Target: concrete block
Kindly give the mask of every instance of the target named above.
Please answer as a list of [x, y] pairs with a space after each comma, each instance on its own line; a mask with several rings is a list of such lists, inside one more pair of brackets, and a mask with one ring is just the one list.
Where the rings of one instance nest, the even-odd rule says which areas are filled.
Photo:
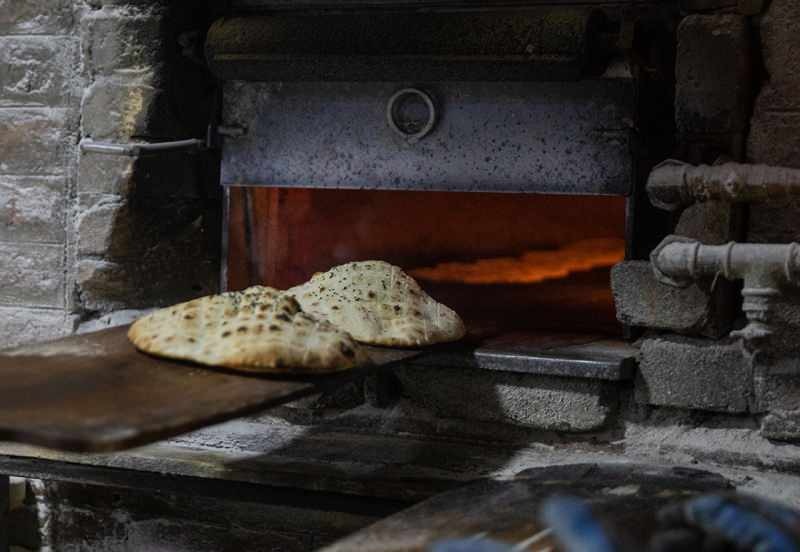
[[0, 305], [7, 305], [53, 307], [64, 308], [65, 275], [64, 270], [64, 245], [0, 243]]
[[66, 180], [61, 177], [40, 177], [0, 176], [0, 241], [63, 243], [65, 239], [66, 209]]
[[776, 355], [774, 350], [770, 350], [773, 354], [768, 357], [760, 358], [756, 366], [756, 404], [759, 410], [767, 413], [762, 419], [761, 434], [767, 438], [776, 440], [796, 442], [800, 441], [800, 358], [799, 354], [789, 355]]
[[77, 40], [72, 38], [34, 37], [0, 37], [0, 107], [9, 106], [49, 106], [53, 107], [68, 106], [79, 97], [75, 88], [79, 62]]
[[74, 151], [74, 140], [70, 137], [77, 132], [77, 122], [74, 118], [75, 114], [63, 108], [0, 108], [0, 174], [31, 175], [59, 175], [65, 173], [68, 154]]
[[179, 124], [173, 115], [167, 91], [145, 84], [124, 84], [102, 76], [86, 90], [83, 101], [82, 116], [83, 131], [86, 136], [96, 140], [128, 141], [133, 137], [141, 139], [170, 139], [177, 136], [187, 137], [192, 135]]
[[503, 423], [554, 431], [575, 432], [591, 431], [603, 426], [615, 410], [616, 404], [603, 381], [529, 375], [516, 373], [459, 368], [424, 366], [402, 366], [396, 370], [403, 396], [443, 417]]
[[716, 341], [675, 336], [663, 336], [643, 339], [641, 347], [640, 375], [636, 383], [636, 397], [638, 402], [661, 406], [734, 413], [744, 413], [750, 409], [753, 393], [753, 370], [738, 341]]
[[62, 310], [38, 309], [11, 307], [0, 307], [0, 348], [4, 348], [61, 337], [72, 332], [75, 321], [74, 317], [69, 316]]
[[676, 66], [676, 123], [680, 133], [729, 133], [743, 131], [747, 126], [753, 84], [751, 78], [752, 55], [750, 45], [750, 35], [746, 18], [738, 15], [690, 15], [679, 24]]
[[729, 300], [732, 290], [732, 284], [719, 278], [712, 282], [701, 282], [685, 288], [677, 288], [660, 283], [654, 276], [651, 264], [647, 261], [625, 261], [615, 265], [611, 272], [611, 281], [618, 321], [624, 324], [649, 328], [669, 330], [689, 335], [702, 335], [712, 337], [721, 337], [730, 330], [734, 315], [734, 309]]
[[25, 35], [42, 34], [65, 34], [69, 32], [74, 22], [76, 14], [76, 2], [72, 0], [0, 0], [0, 35], [19, 34]]
[[127, 9], [123, 11], [113, 10], [98, 10], [87, 15], [81, 22], [85, 63], [92, 74], [111, 75], [119, 72], [130, 73], [151, 71], [165, 61], [165, 19], [163, 13], [156, 10], [139, 11]]

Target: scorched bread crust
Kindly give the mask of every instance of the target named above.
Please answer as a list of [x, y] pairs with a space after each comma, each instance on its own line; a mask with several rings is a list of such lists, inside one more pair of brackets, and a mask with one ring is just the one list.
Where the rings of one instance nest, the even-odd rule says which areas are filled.
[[138, 349], [162, 357], [185, 360], [244, 371], [270, 373], [324, 373], [342, 371], [366, 362], [366, 354], [351, 337], [328, 322], [303, 312], [295, 299], [275, 289], [255, 285], [240, 292], [230, 292], [201, 298], [156, 311], [136, 321], [130, 328], [128, 336]]
[[324, 273], [316, 273], [309, 282], [288, 290], [299, 302], [304, 311], [329, 321], [339, 329], [346, 331], [358, 341], [370, 344], [389, 346], [418, 346], [458, 340], [464, 336], [465, 328], [461, 319], [452, 309], [436, 301], [421, 289], [418, 283], [401, 269], [383, 261], [363, 261], [340, 265]]

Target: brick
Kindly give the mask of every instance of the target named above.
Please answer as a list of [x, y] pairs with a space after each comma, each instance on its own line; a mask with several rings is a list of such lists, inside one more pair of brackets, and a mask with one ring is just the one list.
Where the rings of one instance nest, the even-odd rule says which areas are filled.
[[0, 107], [9, 106], [69, 106], [75, 94], [74, 85], [78, 69], [78, 54], [77, 42], [72, 38], [32, 37], [0, 37]]
[[0, 108], [0, 174], [35, 175], [56, 175], [63, 174], [66, 168], [67, 154], [74, 150], [69, 136], [78, 129], [67, 109], [43, 108]]
[[102, 75], [111, 75], [118, 72], [142, 72], [151, 71], [165, 62], [165, 19], [161, 13], [150, 11], [146, 12], [126, 11], [121, 14], [115, 11], [100, 10], [84, 18], [81, 23], [82, 29], [85, 62], [92, 73]]
[[168, 248], [156, 248], [140, 260], [132, 259], [120, 260], [115, 262], [95, 259], [82, 259], [76, 263], [75, 290], [79, 298], [80, 307], [90, 311], [105, 312], [122, 309], [136, 309], [165, 306], [216, 292], [218, 288], [218, 261], [205, 251], [202, 256], [196, 255], [191, 256], [182, 251], [177, 253]]
[[29, 35], [34, 34], [65, 34], [69, 32], [74, 22], [75, 14], [75, 0], [0, 0], [0, 35], [19, 34]]
[[106, 194], [81, 194], [78, 199], [78, 214], [76, 221], [78, 236], [78, 254], [86, 256], [103, 256], [114, 259], [136, 257], [156, 248], [182, 247], [191, 243], [194, 236], [203, 241], [204, 223], [208, 222], [207, 206], [204, 202], [195, 200], [152, 198], [137, 196], [129, 198]]
[[605, 383], [595, 380], [526, 375], [517, 373], [446, 367], [425, 367], [403, 366], [397, 369], [396, 374], [400, 382], [403, 396], [443, 417], [503, 423], [554, 431], [579, 432], [595, 430], [603, 426], [615, 410], [615, 405], [607, 391]]
[[82, 152], [79, 163], [78, 193], [112, 194], [126, 196], [134, 193], [141, 197], [176, 198], [201, 198], [205, 192], [204, 184], [209, 178], [204, 156], [181, 153], [164, 154], [134, 158]]
[[100, 78], [85, 91], [83, 104], [82, 119], [84, 135], [96, 140], [128, 141], [135, 137], [139, 139], [170, 139], [178, 136], [187, 138], [191, 135], [174, 118], [166, 91], [149, 85], [120, 83], [106, 78]]
[[63, 243], [65, 239], [66, 180], [60, 177], [24, 177], [0, 176], [0, 241], [13, 241]]
[[723, 133], [740, 132], [747, 128], [752, 90], [752, 59], [749, 31], [746, 18], [736, 15], [690, 15], [679, 24], [676, 66], [676, 123], [680, 133]]
[[700, 282], [685, 288], [677, 288], [659, 282], [655, 277], [650, 263], [646, 261], [627, 261], [614, 265], [611, 272], [611, 281], [618, 321], [627, 325], [667, 330], [689, 335], [703, 335], [711, 337], [721, 337], [730, 330], [735, 313], [729, 298], [735, 292], [734, 285], [721, 279], [712, 282]]
[[753, 392], [753, 370], [738, 341], [718, 341], [672, 336], [645, 338], [641, 345], [640, 372], [636, 384], [636, 395], [637, 401], [653, 405], [731, 413], [743, 413], [749, 411]]
[[74, 321], [61, 310], [18, 308], [0, 307], [0, 348], [12, 347], [23, 344], [57, 338], [71, 333]]
[[57, 307], [63, 308], [65, 283], [64, 264], [64, 245], [0, 243], [0, 305], [7, 305]]

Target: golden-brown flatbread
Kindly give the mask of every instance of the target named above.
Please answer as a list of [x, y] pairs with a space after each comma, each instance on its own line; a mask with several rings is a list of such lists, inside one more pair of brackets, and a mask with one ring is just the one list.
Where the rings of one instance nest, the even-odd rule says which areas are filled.
[[139, 350], [159, 356], [251, 372], [294, 374], [318, 374], [345, 370], [366, 362], [366, 353], [348, 334], [328, 323], [302, 311], [297, 301], [289, 295], [268, 287], [255, 286], [239, 292], [231, 292], [208, 296], [155, 311], [136, 321], [129, 330], [128, 337]]
[[452, 309], [436, 301], [421, 289], [418, 283], [401, 269], [383, 261], [363, 261], [340, 265], [324, 273], [316, 273], [309, 282], [292, 288], [287, 291], [297, 299], [304, 311], [329, 321], [337, 327], [347, 332], [360, 342], [378, 345], [395, 346], [419, 346], [458, 340], [464, 336], [465, 328], [462, 320]]

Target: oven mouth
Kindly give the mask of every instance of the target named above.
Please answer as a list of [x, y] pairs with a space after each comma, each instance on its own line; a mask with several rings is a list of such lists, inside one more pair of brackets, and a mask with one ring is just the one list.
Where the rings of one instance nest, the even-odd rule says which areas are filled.
[[238, 289], [258, 284], [284, 289], [307, 281], [313, 274], [347, 262], [379, 259], [400, 266], [420, 283], [433, 297], [451, 307], [464, 318], [473, 339], [528, 331], [585, 332], [613, 337], [622, 335], [622, 326], [617, 322], [610, 284], [610, 268], [625, 257], [625, 198], [613, 197], [481, 193], [302, 189], [229, 187], [228, 192], [228, 218], [227, 289]]

